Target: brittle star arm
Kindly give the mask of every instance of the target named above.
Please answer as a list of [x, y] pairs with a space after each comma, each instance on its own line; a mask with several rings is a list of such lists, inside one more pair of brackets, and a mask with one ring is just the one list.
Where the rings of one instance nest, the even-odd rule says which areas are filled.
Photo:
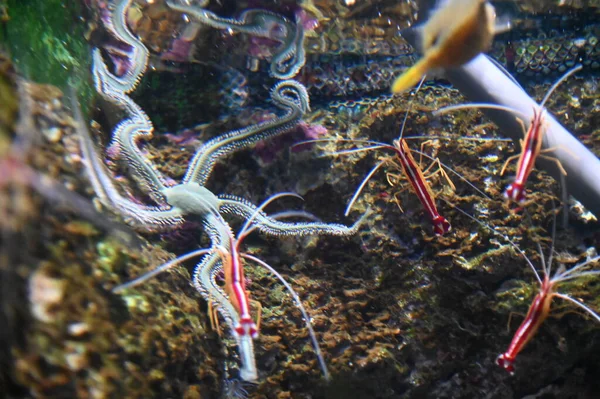
[[79, 108], [75, 103], [74, 112], [77, 123], [77, 132], [80, 142], [84, 165], [95, 193], [103, 204], [122, 216], [126, 222], [136, 228], [152, 231], [163, 231], [183, 223], [183, 213], [179, 209], [167, 205], [155, 207], [143, 206], [123, 197], [119, 192], [114, 183], [110, 172], [103, 163], [97, 152], [88, 129], [87, 129]]
[[[255, 224], [257, 229], [266, 234], [277, 236], [288, 236], [295, 235], [300, 236], [322, 234], [340, 236], [347, 236], [355, 234], [363, 222], [367, 214], [364, 215], [350, 227], [335, 223], [329, 223], [309, 222], [305, 223], [283, 222], [270, 217], [261, 211], [255, 217]], [[257, 208], [254, 204], [242, 198], [230, 195], [218, 195], [220, 204], [219, 211], [222, 214], [231, 214], [247, 219], [255, 215]]]
[[93, 75], [97, 91], [108, 101], [122, 107], [130, 117], [118, 124], [114, 130], [111, 146], [116, 149], [119, 156], [124, 158], [132, 176], [136, 181], [141, 189], [145, 192], [157, 203], [164, 203], [164, 198], [160, 191], [166, 187], [165, 178], [161, 176], [152, 163], [144, 156], [137, 143], [142, 136], [147, 139], [152, 138], [153, 126], [150, 120], [143, 110], [128, 96], [122, 91], [114, 87], [112, 81], [114, 77], [108, 70], [99, 49], [94, 49], [93, 54]]
[[271, 97], [275, 105], [287, 111], [284, 115], [268, 121], [241, 129], [232, 131], [217, 137], [207, 142], [198, 149], [191, 161], [183, 181], [188, 182], [194, 182], [204, 186], [210, 175], [218, 158], [223, 157], [235, 151], [252, 145], [260, 141], [286, 132], [295, 127], [309, 107], [309, 98], [305, 87], [297, 81], [290, 80], [277, 83], [271, 91]]
[[217, 29], [227, 30], [244, 33], [254, 36], [262, 37], [277, 41], [281, 43], [280, 47], [273, 56], [270, 67], [270, 74], [277, 79], [289, 79], [295, 76], [305, 64], [304, 37], [304, 30], [301, 23], [294, 23], [281, 15], [266, 10], [252, 9], [242, 12], [239, 19], [220, 17], [212, 12], [203, 8], [206, 3], [195, 6], [181, 4], [177, 1], [168, 0], [167, 5], [172, 9], [185, 14], [199, 22]]
[[126, 69], [124, 76], [119, 77], [109, 73], [106, 77], [108, 83], [113, 89], [123, 93], [128, 93], [134, 90], [139, 82], [147, 67], [149, 52], [142, 42], [130, 32], [126, 25], [126, 15], [132, 0], [121, 0], [113, 7], [109, 2], [109, 7], [113, 8], [111, 11], [111, 17], [107, 24], [106, 28], [120, 41], [131, 47], [131, 58]]

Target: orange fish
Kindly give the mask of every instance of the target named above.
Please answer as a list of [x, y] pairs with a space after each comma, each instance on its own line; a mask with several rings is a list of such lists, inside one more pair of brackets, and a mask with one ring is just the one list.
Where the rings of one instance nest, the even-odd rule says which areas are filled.
[[491, 46], [494, 34], [501, 30], [496, 28], [496, 16], [494, 7], [485, 0], [448, 0], [439, 7], [422, 27], [420, 49], [424, 56], [414, 65], [395, 80], [392, 86], [392, 93], [400, 93], [414, 86], [431, 69], [440, 68], [457, 67], [469, 61], [480, 53], [488, 50]]

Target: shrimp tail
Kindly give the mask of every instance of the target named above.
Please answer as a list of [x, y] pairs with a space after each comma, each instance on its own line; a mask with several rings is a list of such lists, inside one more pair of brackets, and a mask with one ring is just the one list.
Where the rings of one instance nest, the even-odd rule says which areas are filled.
[[427, 72], [429, 68], [430, 63], [428, 57], [424, 57], [400, 76], [396, 78], [392, 85], [392, 93], [395, 94], [403, 92], [416, 85]]

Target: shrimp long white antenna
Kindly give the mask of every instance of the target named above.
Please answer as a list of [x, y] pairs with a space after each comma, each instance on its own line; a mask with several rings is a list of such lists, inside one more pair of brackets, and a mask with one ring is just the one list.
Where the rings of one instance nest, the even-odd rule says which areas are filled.
[[590, 315], [597, 321], [600, 322], [600, 315], [599, 315], [594, 311], [590, 308], [581, 302], [567, 295], [555, 292], [553, 295], [568, 301], [578, 306], [585, 311]]
[[[551, 241], [550, 252], [548, 258], [547, 269], [545, 270], [546, 274], [546, 275], [550, 276], [552, 265], [553, 256], [554, 248], [556, 233], [556, 211], [554, 211], [554, 217], [553, 217]], [[552, 202], [553, 209], [555, 209], [554, 199]]]
[[289, 148], [292, 148], [303, 145], [324, 142], [331, 142], [335, 143], [342, 142], [347, 142], [355, 144], [359, 143], [364, 144], [375, 146], [388, 147], [391, 145], [373, 140], [361, 139], [355, 139], [333, 138], [322, 138], [320, 139], [314, 139], [297, 142]]
[[261, 265], [271, 272], [285, 287], [291, 295], [296, 305], [300, 310], [303, 316], [306, 321], [306, 325], [320, 366], [323, 374], [326, 381], [330, 381], [330, 375], [328, 370], [314, 331], [309, 316], [296, 292], [286, 280], [275, 269], [265, 262], [249, 254], [241, 254], [242, 257], [249, 259]]
[[[402, 139], [408, 116], [413, 107], [414, 101], [410, 101], [402, 123], [400, 133], [398, 137], [398, 140]], [[411, 96], [416, 96], [423, 84], [426, 76], [425, 74], [421, 79], [414, 93], [411, 93]]]
[[[513, 140], [509, 138], [491, 137], [465, 137], [463, 136], [458, 138], [458, 140], [463, 141], [470, 141], [485, 142], [489, 141], [508, 142], [512, 142]], [[408, 137], [404, 137], [404, 140], [422, 139], [435, 140], [441, 140], [452, 141], [457, 140], [457, 136], [452, 137], [436, 136], [410, 136]]]
[[575, 66], [575, 67], [568, 71], [557, 81], [554, 84], [548, 91], [540, 104], [539, 103], [540, 108], [543, 108], [545, 104], [554, 91], [556, 90], [558, 86], [575, 73], [581, 70], [582, 69], [582, 65], [580, 64]]
[[[545, 276], [551, 276], [554, 247], [556, 234], [556, 206], [553, 198], [551, 200], [553, 212], [551, 242], [547, 263], [540, 242], [536, 242], [542, 265], [542, 270]], [[530, 224], [533, 225], [533, 221], [529, 213], [525, 213], [525, 215], [529, 221]]]
[[[326, 157], [334, 155], [344, 155], [380, 149], [388, 149], [395, 150], [392, 145], [371, 140], [361, 139], [352, 139], [331, 138], [327, 139], [319, 139], [307, 140], [295, 143], [292, 147], [308, 144], [324, 142], [331, 142], [335, 143], [342, 142], [346, 142], [356, 144], [365, 144], [370, 145], [367, 147], [355, 148], [351, 149], [341, 150], [319, 155], [318, 157]], [[460, 137], [460, 141], [480, 141], [484, 142], [489, 141], [512, 142], [513, 140], [509, 138], [483, 137]], [[403, 137], [404, 140], [424, 139], [447, 140], [455, 140], [455, 137], [425, 136], [412, 136], [408, 137]]]
[[465, 211], [448, 201], [446, 201], [447, 204], [472, 220], [481, 226], [487, 229], [497, 236], [505, 240], [510, 243], [513, 247], [526, 261], [535, 275], [539, 283], [542, 284], [542, 280], [538, 272], [533, 264], [523, 251], [519, 247], [516, 243], [512, 241], [509, 237], [497, 231], [492, 227], [487, 224], [482, 222], [471, 215]]
[[169, 261], [142, 275], [129, 282], [117, 286], [112, 289], [112, 293], [119, 293], [127, 289], [135, 287], [141, 284], [159, 274], [173, 267], [178, 265], [183, 262], [198, 256], [204, 255], [212, 252], [212, 249], [205, 248], [192, 251]]
[[561, 272], [557, 272], [553, 279], [553, 280], [558, 281], [565, 281], [580, 277], [587, 276], [596, 275], [600, 274], [600, 270], [592, 271], [593, 270], [583, 271], [580, 270], [584, 268], [590, 264], [600, 260], [600, 256], [596, 256], [596, 257], [589, 259], [586, 261], [567, 270]]
[[496, 104], [488, 103], [465, 103], [463, 104], [453, 105], [441, 108], [432, 112], [433, 116], [438, 116], [449, 112], [458, 110], [479, 108], [480, 109], [487, 109], [498, 110], [507, 112], [518, 115], [522, 120], [528, 120], [532, 117], [514, 108], [506, 106]]
[[391, 146], [382, 144], [383, 145], [380, 145], [351, 149], [336, 151], [329, 153], [323, 156], [342, 155], [346, 155], [354, 153], [364, 152], [372, 150], [380, 149], [385, 148], [391, 148]]
[[[555, 276], [552, 280], [556, 282], [562, 282], [582, 277], [600, 275], [600, 270], [590, 271], [592, 270], [588, 271], [578, 272], [577, 273], [569, 274], [561, 274], [557, 276]], [[600, 258], [596, 258], [591, 261], [596, 261], [600, 260]]]
[[[314, 222], [322, 222], [322, 220], [316, 216], [308, 212], [304, 211], [283, 211], [269, 216], [273, 219], [277, 219], [278, 220], [290, 218], [304, 218], [310, 220]], [[246, 235], [250, 233], [247, 231]]]
[[[542, 268], [544, 275], [548, 276], [550, 274], [548, 274], [550, 266], [547, 266], [541, 245], [539, 242], [536, 242], [542, 265]], [[550, 251], [551, 254], [552, 250], [552, 248]]]
[[[363, 151], [384, 148], [388, 148], [393, 149], [392, 145], [372, 140], [360, 139], [327, 138], [323, 139], [316, 139], [300, 141], [292, 145], [291, 148], [302, 145], [323, 142], [334, 142], [332, 143], [346, 142], [356, 144], [366, 144], [371, 147], [365, 147], [353, 149], [337, 151], [323, 155], [324, 156], [347, 154]], [[484, 142], [489, 141], [510, 142], [513, 140], [509, 138], [487, 137], [460, 137], [460, 141], [480, 141]], [[410, 136], [408, 137], [404, 137], [404, 140], [417, 140], [424, 139], [447, 140], [456, 140], [456, 137], [430, 136]]]
[[345, 211], [344, 216], [348, 216], [350, 212], [352, 207], [370, 178], [376, 173], [379, 168], [385, 164], [386, 160], [382, 160], [373, 168], [372, 169], [363, 180], [357, 189], [354, 195], [348, 205]]
[[242, 239], [252, 231], [252, 229], [248, 230], [250, 225], [263, 210], [267, 206], [272, 202], [280, 198], [288, 196], [295, 197], [303, 200], [302, 196], [295, 193], [289, 192], [282, 192], [271, 196], [268, 198], [259, 205], [251, 216], [247, 220], [238, 234], [238, 243], [242, 241]]
[[[463, 104], [454, 105], [441, 108], [433, 112], [434, 117], [445, 113], [458, 110], [467, 109], [478, 108], [498, 110], [505, 111], [519, 116], [524, 120], [530, 119], [531, 117], [516, 109], [511, 107], [496, 104], [486, 103], [467, 103]], [[582, 69], [582, 65], [578, 65], [565, 73], [548, 91], [539, 105], [539, 108], [543, 110], [546, 102], [557, 88], [561, 84], [572, 75]]]

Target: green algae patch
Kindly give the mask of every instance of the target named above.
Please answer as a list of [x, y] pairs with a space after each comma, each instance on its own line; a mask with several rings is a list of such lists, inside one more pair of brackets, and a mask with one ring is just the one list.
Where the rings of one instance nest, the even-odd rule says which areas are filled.
[[4, 52], [0, 52], [0, 104], [3, 104], [0, 108], [0, 156], [4, 155], [9, 149], [10, 142], [14, 129], [18, 113], [18, 98], [13, 66]]
[[32, 0], [28, 1], [14, 0], [8, 0], [6, 4], [8, 15], [8, 19], [0, 36], [3, 43], [21, 74], [33, 81], [55, 85], [64, 89], [68, 86], [73, 87], [81, 100], [81, 104], [87, 104], [93, 95], [93, 91], [88, 82], [88, 78], [91, 64], [90, 49], [85, 38], [86, 27], [82, 17], [83, 5], [77, 2], [64, 2], [60, 0]]

